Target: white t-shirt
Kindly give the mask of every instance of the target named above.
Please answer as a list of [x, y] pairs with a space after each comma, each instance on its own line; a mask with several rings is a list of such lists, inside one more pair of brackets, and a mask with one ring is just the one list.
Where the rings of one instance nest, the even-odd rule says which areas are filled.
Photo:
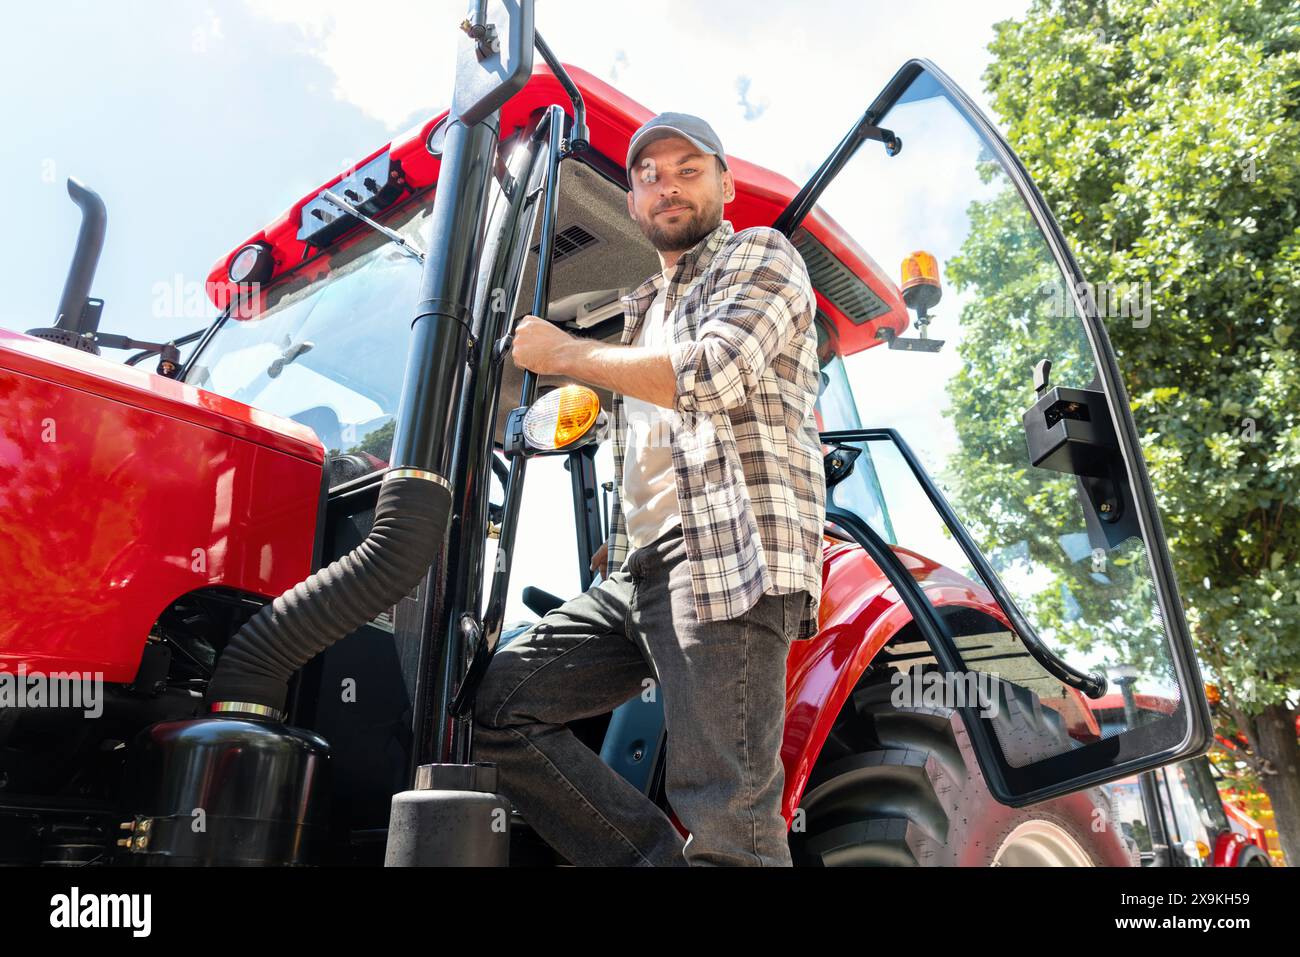
[[[621, 506], [625, 518], [629, 549], [638, 548], [651, 543], [681, 521], [672, 458], [671, 433], [671, 414], [668, 409], [624, 394], [623, 403], [626, 427]], [[664, 309], [668, 277], [665, 273], [665, 283], [651, 304], [632, 345], [666, 349], [671, 342]]]

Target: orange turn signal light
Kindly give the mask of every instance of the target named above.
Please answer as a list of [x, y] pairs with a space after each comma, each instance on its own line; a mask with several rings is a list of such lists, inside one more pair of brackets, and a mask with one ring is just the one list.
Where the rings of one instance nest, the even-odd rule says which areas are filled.
[[524, 417], [523, 426], [524, 435], [529, 444], [538, 449], [558, 449], [567, 446], [585, 435], [596, 422], [600, 409], [599, 399], [595, 391], [585, 386], [570, 384], [550, 391], [531, 405]]

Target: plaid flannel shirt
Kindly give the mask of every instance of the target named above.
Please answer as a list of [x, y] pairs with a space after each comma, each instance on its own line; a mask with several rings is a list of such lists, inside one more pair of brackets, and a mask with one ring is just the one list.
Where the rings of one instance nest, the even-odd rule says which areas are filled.
[[[666, 291], [665, 320], [670, 325], [669, 353], [678, 384], [671, 419], [672, 456], [697, 618], [702, 621], [731, 619], [749, 610], [763, 593], [790, 593], [804, 588], [809, 595], [796, 641], [816, 635], [821, 591], [825, 485], [821, 446], [813, 410], [819, 390], [813, 288], [801, 255], [783, 234], [767, 226], [736, 231], [725, 221], [677, 260]], [[622, 395], [614, 392], [611, 413], [616, 493], [611, 512], [610, 568], [621, 569], [628, 554], [626, 523], [621, 509], [625, 432]], [[659, 270], [622, 300], [625, 310], [622, 344], [632, 343], [653, 299], [666, 279]]]

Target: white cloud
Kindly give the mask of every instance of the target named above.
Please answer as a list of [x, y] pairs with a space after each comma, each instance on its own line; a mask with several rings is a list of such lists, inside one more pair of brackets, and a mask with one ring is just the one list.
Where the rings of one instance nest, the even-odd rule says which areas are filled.
[[[667, 0], [658, 4], [612, 0], [598, 4], [568, 0], [542, 0], [536, 5], [536, 26], [561, 60], [600, 76], [652, 110], [680, 110], [705, 116], [718, 132], [727, 150], [799, 180], [815, 167], [904, 60], [928, 55], [979, 101], [993, 21], [1023, 14], [1028, 0], [985, 0], [978, 4], [924, 0], [908, 4], [831, 2], [820, 4], [713, 2]], [[449, 102], [454, 74], [454, 56], [466, 0], [391, 0], [360, 5], [342, 0], [244, 0], [256, 16], [300, 27], [306, 47], [334, 72], [334, 94], [398, 131], [417, 113], [436, 114]], [[749, 79], [745, 99], [767, 106], [751, 121], [736, 91], [740, 76]]]
[[394, 133], [417, 109], [436, 114], [449, 101], [453, 77], [453, 57], [466, 4], [444, 0], [393, 0], [361, 4], [336, 0], [244, 0], [254, 14], [272, 22], [295, 25], [302, 31], [304, 43], [335, 75], [334, 95], [388, 125]]

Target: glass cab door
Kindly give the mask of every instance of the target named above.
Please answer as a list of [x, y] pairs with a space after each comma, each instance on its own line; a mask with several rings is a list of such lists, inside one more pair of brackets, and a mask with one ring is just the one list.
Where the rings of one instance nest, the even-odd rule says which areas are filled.
[[[859, 541], [891, 579], [929, 645], [930, 668], [984, 678], [992, 699], [961, 710], [991, 790], [1003, 804], [1027, 804], [1202, 753], [1209, 744], [1210, 717], [1122, 379], [1098, 309], [1048, 208], [1001, 135], [946, 75], [924, 60], [905, 65], [776, 224], [793, 239], [815, 279], [825, 360], [820, 403], [825, 449], [845, 473], [827, 490], [828, 519]], [[852, 272], [855, 261], [896, 277], [897, 287], [871, 303], [851, 283], [826, 281], [837, 270]]]

